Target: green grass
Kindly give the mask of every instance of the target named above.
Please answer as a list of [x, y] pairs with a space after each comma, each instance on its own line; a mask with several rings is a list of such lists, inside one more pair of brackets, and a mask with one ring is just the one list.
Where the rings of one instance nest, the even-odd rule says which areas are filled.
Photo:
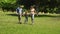
[[[58, 14], [53, 14], [45, 15], [41, 15], [37, 17], [35, 17], [34, 24], [33, 25], [29, 25], [31, 24], [31, 20], [29, 16], [29, 20], [27, 24], [18, 24], [18, 20], [16, 15], [13, 15], [17, 13], [8, 12], [4, 12], [6, 13], [0, 11], [0, 34], [60, 34], [60, 15]], [[24, 23], [24, 17], [22, 17], [22, 23]]]

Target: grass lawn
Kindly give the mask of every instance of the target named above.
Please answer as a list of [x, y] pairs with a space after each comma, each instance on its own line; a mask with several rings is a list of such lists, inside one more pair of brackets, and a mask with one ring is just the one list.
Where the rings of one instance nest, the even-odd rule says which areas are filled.
[[27, 24], [24, 24], [24, 18], [23, 16], [22, 18], [22, 22], [23, 24], [18, 24], [18, 21], [16, 13], [9, 12], [5, 12], [5, 13], [0, 11], [0, 34], [60, 34], [60, 15], [58, 14], [54, 14], [44, 15], [40, 15], [37, 17], [35, 17], [34, 24], [33, 25], [29, 25], [31, 24], [31, 20], [29, 16], [29, 20]]

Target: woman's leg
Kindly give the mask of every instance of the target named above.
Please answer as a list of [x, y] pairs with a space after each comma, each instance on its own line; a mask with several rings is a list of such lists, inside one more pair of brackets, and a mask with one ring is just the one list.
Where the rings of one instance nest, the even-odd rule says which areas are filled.
[[34, 14], [32, 14], [31, 17], [32, 24], [34, 24]]

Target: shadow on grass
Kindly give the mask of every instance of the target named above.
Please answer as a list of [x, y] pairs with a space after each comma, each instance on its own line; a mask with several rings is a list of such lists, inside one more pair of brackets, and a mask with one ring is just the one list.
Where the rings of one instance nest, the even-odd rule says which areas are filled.
[[[54, 15], [37, 15], [39, 16], [35, 15], [35, 17], [59, 17], [60, 19], [60, 15], [56, 15], [58, 16]], [[19, 16], [16, 14], [8, 14], [6, 15], [13, 16]], [[29, 17], [31, 16], [29, 15], [28, 15]]]
[[36, 16], [35, 14], [35, 17], [60, 17], [60, 16], [52, 15], [40, 15]]
[[19, 16], [16, 14], [7, 14], [5, 15], [12, 16]]

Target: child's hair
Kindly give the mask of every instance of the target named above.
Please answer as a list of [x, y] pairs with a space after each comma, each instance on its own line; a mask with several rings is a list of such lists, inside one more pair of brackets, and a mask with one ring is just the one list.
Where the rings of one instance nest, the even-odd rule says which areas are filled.
[[29, 11], [25, 11], [25, 14], [29, 13], [27, 12]]

